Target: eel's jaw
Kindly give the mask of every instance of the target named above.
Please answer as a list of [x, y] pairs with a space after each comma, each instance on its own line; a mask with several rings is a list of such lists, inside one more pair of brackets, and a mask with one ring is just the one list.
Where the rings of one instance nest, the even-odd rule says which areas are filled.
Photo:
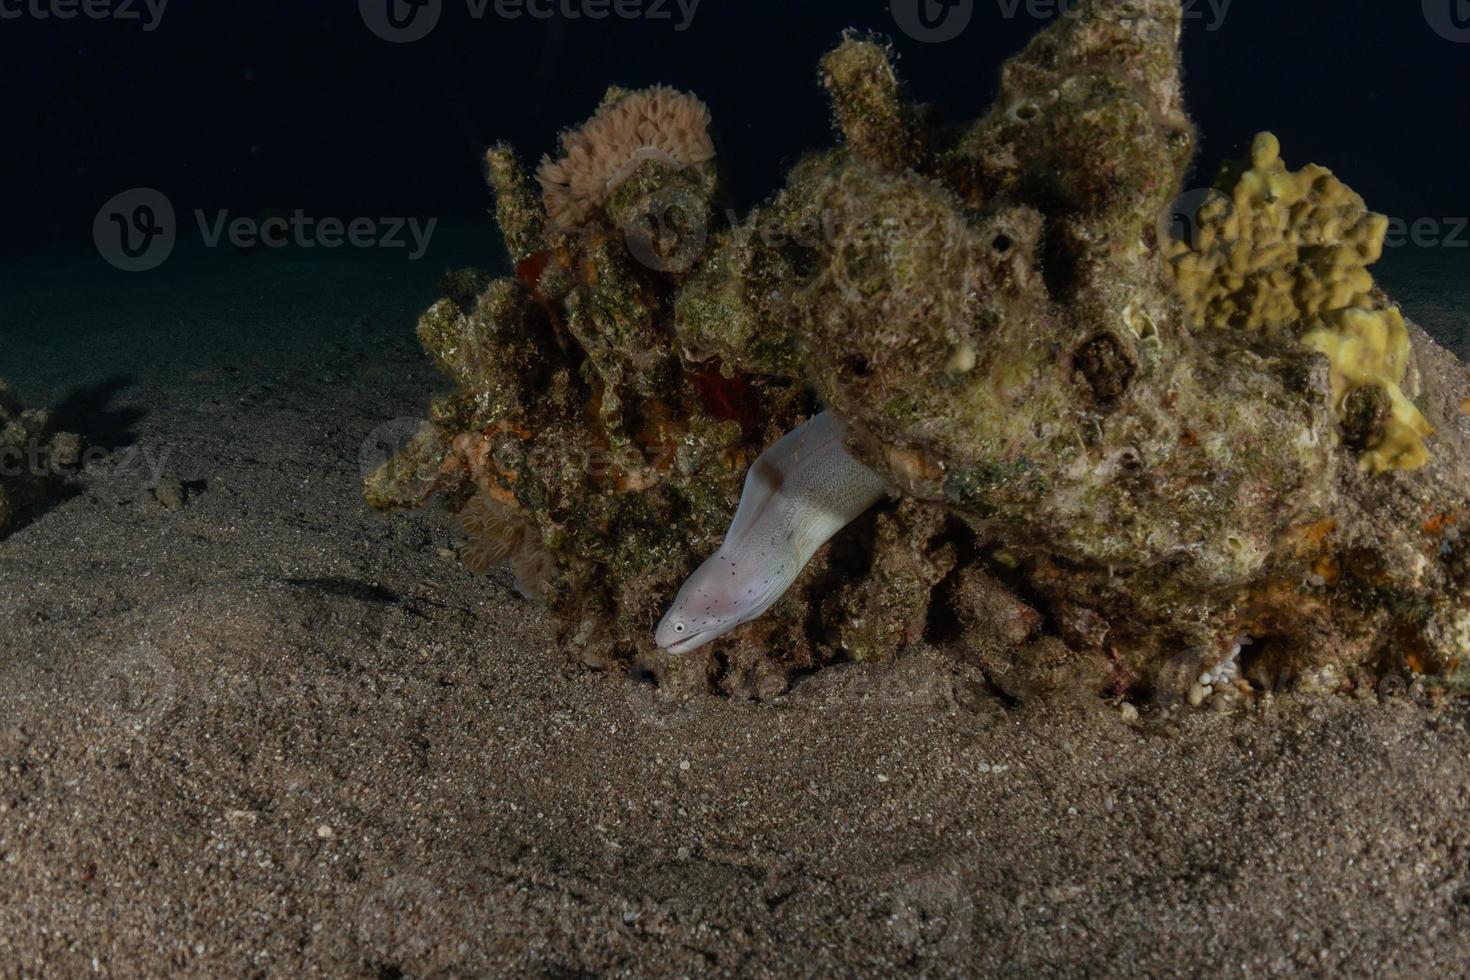
[[658, 642], [659, 647], [663, 652], [676, 655], [688, 653], [705, 645], [723, 634], [719, 630], [708, 630], [680, 637], [666, 644], [661, 637]]
[[681, 588], [674, 602], [660, 622], [655, 632], [655, 642], [660, 649], [673, 654], [687, 653], [699, 648], [726, 634], [752, 617], [749, 608], [742, 607], [730, 583], [743, 584], [743, 580], [726, 574], [726, 566], [732, 562], [722, 547], [698, 567]]
[[660, 622], [655, 632], [655, 642], [660, 650], [672, 654], [681, 654], [690, 652], [712, 641], [726, 631], [719, 625], [702, 630], [692, 630], [686, 625], [682, 631], [678, 627], [682, 619], [678, 614], [682, 604], [677, 602]]

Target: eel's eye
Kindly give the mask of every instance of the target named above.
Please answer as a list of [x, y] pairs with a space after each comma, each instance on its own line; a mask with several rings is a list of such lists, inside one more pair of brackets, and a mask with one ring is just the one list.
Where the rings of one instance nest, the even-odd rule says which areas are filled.
[[685, 625], [682, 623], [677, 623], [674, 627], [675, 632], [681, 633], [685, 631]]

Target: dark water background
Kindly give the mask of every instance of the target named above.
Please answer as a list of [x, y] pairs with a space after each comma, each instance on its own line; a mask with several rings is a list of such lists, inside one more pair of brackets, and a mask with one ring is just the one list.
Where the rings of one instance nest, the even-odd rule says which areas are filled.
[[[590, 115], [606, 85], [667, 83], [695, 91], [710, 104], [732, 205], [745, 210], [771, 193], [800, 153], [833, 140], [826, 100], [816, 81], [816, 61], [849, 26], [891, 37], [912, 92], [958, 119], [980, 114], [993, 96], [998, 64], [1055, 15], [1054, 0], [893, 0], [698, 0], [263, 0], [171, 0], [160, 10], [135, 0], [0, 0], [0, 57], [8, 84], [0, 102], [0, 181], [5, 209], [0, 307], [0, 341], [14, 340], [40, 317], [64, 318], [68, 303], [111, 302], [79, 291], [139, 288], [97, 258], [93, 222], [111, 198], [142, 187], [162, 193], [178, 216], [181, 256], [200, 243], [196, 213], [252, 217], [301, 211], [313, 218], [440, 218], [440, 231], [412, 269], [407, 246], [366, 257], [341, 248], [334, 259], [396, 264], [400, 275], [427, 285], [448, 264], [498, 262], [494, 236], [442, 232], [484, 225], [489, 201], [480, 169], [483, 147], [502, 138], [515, 144], [529, 164], [554, 147], [557, 131]], [[1460, 291], [1470, 254], [1466, 103], [1470, 95], [1470, 2], [1456, 0], [1187, 0], [1185, 51], [1189, 105], [1202, 133], [1197, 184], [1206, 184], [1220, 159], [1241, 153], [1260, 128], [1278, 132], [1289, 164], [1327, 164], [1403, 230], [1383, 272], [1434, 268], [1434, 275], [1400, 274], [1424, 287]], [[256, 262], [222, 247], [173, 280], [218, 273], [216, 263]], [[927, 36], [910, 28], [914, 3], [925, 2], [941, 28]], [[390, 4], [407, 35], [425, 35], [401, 44], [384, 38]]]

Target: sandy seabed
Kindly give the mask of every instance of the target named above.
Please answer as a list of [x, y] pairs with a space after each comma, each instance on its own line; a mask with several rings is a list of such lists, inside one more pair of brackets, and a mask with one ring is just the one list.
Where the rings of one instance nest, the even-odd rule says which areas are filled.
[[[360, 454], [382, 424], [417, 415], [438, 381], [411, 340], [412, 321], [448, 258], [437, 252], [418, 267], [352, 257], [179, 255], [163, 271], [128, 279], [99, 271], [100, 262], [23, 269], [0, 293], [0, 368], [32, 403], [51, 403], [108, 454], [0, 546], [0, 975], [303, 976], [826, 974], [877, 973], [1168, 976], [1195, 974], [1460, 975], [1470, 955], [1470, 711], [1398, 697], [1267, 700], [1248, 712], [1177, 711], [1167, 723], [1132, 724], [1103, 702], [1011, 706], [990, 695], [975, 667], [923, 648], [893, 663], [825, 669], [769, 703], [670, 699], [643, 682], [586, 671], [554, 645], [542, 610], [516, 595], [507, 576], [474, 577], [452, 558], [453, 533], [438, 514], [373, 515], [359, 497]], [[1383, 277], [1415, 317], [1465, 355], [1466, 304], [1402, 257]], [[183, 494], [181, 509], [159, 502], [158, 477]]]

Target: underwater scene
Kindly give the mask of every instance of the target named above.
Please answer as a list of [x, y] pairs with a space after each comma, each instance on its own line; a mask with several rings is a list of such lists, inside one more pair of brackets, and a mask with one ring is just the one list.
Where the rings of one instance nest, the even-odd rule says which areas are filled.
[[0, 242], [0, 976], [1450, 976], [1470, 964], [1470, 188], [1462, 102], [1470, 86], [1470, 6], [1461, 0], [426, 0], [0, 0], [0, 47], [12, 76], [0, 170], [10, 218]]

